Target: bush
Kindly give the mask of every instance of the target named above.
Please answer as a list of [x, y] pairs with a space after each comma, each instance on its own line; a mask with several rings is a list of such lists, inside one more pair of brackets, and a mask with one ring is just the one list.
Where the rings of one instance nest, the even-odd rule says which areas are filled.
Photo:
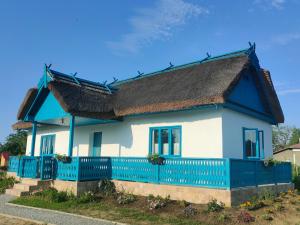
[[292, 181], [294, 184], [295, 185], [295, 189], [300, 190], [300, 175], [296, 176], [294, 176], [292, 180]]
[[242, 211], [238, 216], [238, 218], [237, 216], [239, 222], [248, 223], [253, 222], [255, 221], [255, 217], [254, 217], [250, 214], [248, 212]]
[[112, 181], [108, 180], [102, 180], [100, 184], [99, 191], [100, 189], [100, 192], [106, 196], [108, 196], [112, 195], [116, 193], [116, 189], [115, 185]]
[[223, 202], [219, 202], [215, 199], [212, 199], [207, 205], [207, 211], [210, 212], [218, 212], [224, 209], [225, 205]]
[[193, 205], [190, 204], [184, 208], [183, 212], [186, 217], [188, 217], [195, 216], [197, 213], [197, 209], [191, 206]]
[[260, 200], [275, 201], [275, 200], [277, 196], [277, 195], [274, 191], [270, 191], [270, 190], [265, 189], [259, 194], [258, 199]]
[[118, 193], [117, 202], [122, 205], [131, 203], [135, 201], [136, 201], [136, 197], [132, 194], [123, 192], [119, 192], [121, 193]]
[[170, 196], [168, 196], [165, 198], [164, 198], [160, 196], [156, 196], [156, 197], [152, 195], [149, 195], [147, 200], [149, 204], [149, 209], [152, 210], [161, 208], [165, 207], [170, 200]]
[[18, 182], [14, 179], [16, 178], [11, 177], [7, 177], [5, 172], [0, 172], [0, 194], [5, 192], [6, 189], [13, 187], [15, 183], [16, 183]]
[[52, 203], [54, 202], [56, 203], [65, 202], [69, 200], [74, 198], [75, 197], [71, 194], [67, 194], [69, 193], [64, 191], [59, 192], [55, 189], [53, 188], [49, 188], [39, 192], [38, 192], [33, 195], [38, 196], [39, 196], [43, 198], [44, 200]]
[[90, 192], [86, 192], [82, 194], [77, 197], [76, 200], [77, 203], [88, 203], [96, 201], [96, 198], [94, 193]]

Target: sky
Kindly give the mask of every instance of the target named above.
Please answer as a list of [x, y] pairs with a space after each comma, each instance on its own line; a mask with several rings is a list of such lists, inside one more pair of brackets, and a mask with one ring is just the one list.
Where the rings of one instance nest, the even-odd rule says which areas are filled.
[[11, 125], [15, 122], [18, 109], [28, 89], [37, 85], [39, 79], [43, 74], [43, 64], [52, 64], [51, 68], [68, 74], [77, 72], [77, 76], [99, 82], [113, 81], [113, 77], [123, 79], [136, 76], [139, 71], [146, 73], [166, 68], [171, 61], [174, 66], [205, 58], [207, 52], [213, 56], [241, 49], [247, 48], [249, 41], [256, 43], [256, 51], [262, 67], [270, 70], [285, 116], [285, 124], [300, 127], [300, 109], [299, 105], [300, 91], [299, 61], [300, 47], [300, 0], [243, 0], [237, 1], [221, 0], [108, 0], [104, 1], [94, 0], [54, 0], [50, 1], [32, 0], [20, 1], [11, 0], [0, 2], [0, 133], [0, 142], [4, 141], [6, 136], [12, 132]]

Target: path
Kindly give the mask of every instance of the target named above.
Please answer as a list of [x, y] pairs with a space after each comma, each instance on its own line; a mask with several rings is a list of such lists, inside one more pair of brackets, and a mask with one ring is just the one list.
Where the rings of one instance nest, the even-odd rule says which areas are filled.
[[19, 217], [38, 221], [42, 221], [46, 223], [54, 224], [59, 225], [112, 225], [121, 225], [120, 223], [112, 222], [107, 221], [99, 219], [89, 218], [77, 215], [54, 211], [52, 210], [39, 209], [23, 207], [8, 205], [7, 203], [11, 200], [15, 198], [15, 197], [3, 194], [5, 195], [0, 195], [0, 214], [6, 214]]

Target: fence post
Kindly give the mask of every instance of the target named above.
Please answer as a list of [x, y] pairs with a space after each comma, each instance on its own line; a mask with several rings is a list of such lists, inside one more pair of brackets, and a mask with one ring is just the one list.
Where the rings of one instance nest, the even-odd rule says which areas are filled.
[[258, 161], [255, 160], [254, 173], [254, 180], [256, 188], [258, 185], [257, 177], [258, 173], [257, 175], [257, 169]]
[[230, 166], [231, 162], [230, 158], [227, 158], [225, 162], [226, 162], [227, 178], [226, 176], [227, 180], [227, 189], [229, 189], [230, 191], [231, 187], [231, 164]]
[[160, 170], [160, 166], [158, 163], [156, 166], [155, 164], [156, 172], [156, 182], [159, 183], [159, 176]]
[[77, 181], [80, 181], [80, 158], [78, 155], [77, 158], [78, 162], [77, 167]]

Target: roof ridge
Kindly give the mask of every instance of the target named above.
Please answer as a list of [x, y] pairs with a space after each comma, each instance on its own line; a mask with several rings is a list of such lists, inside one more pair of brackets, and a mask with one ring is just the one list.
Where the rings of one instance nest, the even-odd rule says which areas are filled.
[[191, 66], [204, 63], [222, 59], [239, 56], [245, 54], [245, 55], [249, 55], [253, 50], [253, 48], [251, 45], [250, 48], [240, 50], [227, 53], [211, 57], [210, 55], [201, 60], [194, 61], [189, 63], [182, 64], [177, 66], [168, 67], [164, 69], [137, 76], [129, 78], [123, 80], [117, 81], [110, 86], [114, 87], [117, 86], [121, 84], [136, 80], [151, 76], [160, 74], [164, 72], [170, 72], [176, 70], [185, 68]]

